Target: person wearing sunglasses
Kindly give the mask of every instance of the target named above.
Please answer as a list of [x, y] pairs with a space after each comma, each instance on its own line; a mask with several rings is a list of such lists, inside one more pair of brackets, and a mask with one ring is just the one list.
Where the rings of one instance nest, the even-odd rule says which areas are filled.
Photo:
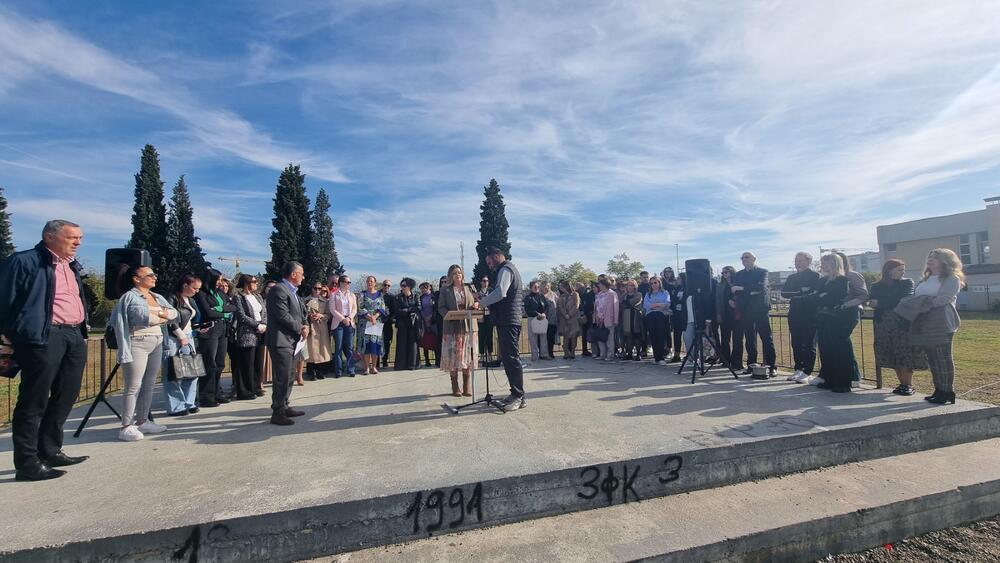
[[307, 320], [311, 327], [310, 333], [306, 341], [306, 347], [308, 351], [306, 374], [307, 380], [324, 379], [332, 358], [332, 344], [331, 333], [327, 328], [330, 318], [328, 298], [324, 294], [326, 287], [322, 282], [315, 282], [312, 287], [311, 294], [305, 301]]
[[[143, 439], [146, 434], [157, 434], [165, 431], [166, 427], [155, 423], [148, 418], [153, 396], [153, 390], [160, 370], [165, 344], [173, 346], [173, 340], [169, 338], [167, 322], [177, 317], [177, 310], [162, 296], [152, 291], [157, 282], [157, 276], [149, 266], [125, 266], [119, 278], [119, 287], [133, 286], [119, 300], [111, 316], [111, 320], [118, 343], [118, 360], [124, 371], [124, 387], [119, 440], [131, 442]], [[172, 356], [177, 351], [168, 349], [167, 355]]]

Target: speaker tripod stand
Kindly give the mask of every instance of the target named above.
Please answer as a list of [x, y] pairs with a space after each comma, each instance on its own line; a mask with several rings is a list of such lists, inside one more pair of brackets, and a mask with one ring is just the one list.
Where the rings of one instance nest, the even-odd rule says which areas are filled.
[[696, 379], [698, 375], [704, 376], [711, 366], [706, 365], [706, 360], [704, 354], [704, 343], [707, 342], [711, 348], [715, 358], [718, 358], [720, 363], [732, 374], [734, 378], [738, 379], [738, 375], [732, 368], [728, 360], [720, 353], [718, 345], [712, 337], [706, 333], [703, 322], [702, 328], [696, 328], [693, 346], [688, 349], [679, 369], [678, 374], [682, 373], [689, 361], [691, 362], [691, 383], [695, 383]]

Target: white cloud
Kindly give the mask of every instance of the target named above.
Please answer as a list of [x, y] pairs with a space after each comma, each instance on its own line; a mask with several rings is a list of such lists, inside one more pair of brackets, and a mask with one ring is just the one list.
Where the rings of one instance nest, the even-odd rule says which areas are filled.
[[[308, 163], [312, 174], [334, 182], [345, 182], [346, 177], [327, 155], [319, 155], [285, 146], [257, 129], [248, 121], [230, 111], [206, 106], [181, 85], [165, 82], [152, 71], [125, 61], [51, 23], [30, 20], [0, 9], [0, 54], [14, 69], [30, 67], [36, 76], [42, 74], [57, 76], [159, 108], [177, 117], [186, 124], [190, 136], [218, 153], [229, 154], [261, 166], [280, 169], [291, 162]], [[22, 80], [29, 79], [28, 73], [18, 72], [14, 78]]]

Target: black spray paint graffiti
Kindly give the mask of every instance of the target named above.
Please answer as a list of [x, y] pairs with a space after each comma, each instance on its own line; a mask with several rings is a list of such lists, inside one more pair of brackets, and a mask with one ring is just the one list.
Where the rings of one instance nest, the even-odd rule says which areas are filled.
[[[608, 505], [615, 503], [616, 493], [620, 491], [621, 497], [621, 502], [627, 504], [630, 500], [642, 501], [634, 486], [636, 480], [640, 473], [642, 467], [638, 465], [631, 467], [625, 462], [621, 468], [621, 474], [616, 474], [614, 466], [610, 465], [606, 466], [606, 472], [594, 465], [581, 470], [580, 478], [585, 480], [581, 485], [582, 490], [576, 493], [576, 497], [587, 500], [593, 500], [600, 496], [606, 499]], [[658, 471], [664, 474], [657, 478], [660, 484], [665, 485], [679, 479], [683, 461], [680, 456], [672, 455], [663, 459], [663, 467]]]
[[[457, 528], [465, 523], [466, 516], [474, 516], [477, 522], [482, 522], [483, 518], [482, 495], [482, 483], [477, 483], [468, 497], [463, 488], [456, 488], [447, 493], [443, 490], [416, 493], [413, 501], [408, 508], [405, 516], [413, 518], [412, 533], [418, 533], [423, 529], [429, 533], [436, 532], [444, 526], [447, 512], [453, 519], [447, 523], [449, 529]], [[420, 516], [425, 513], [426, 508], [426, 514], [430, 514], [431, 522], [426, 524]]]
[[[186, 541], [178, 550], [174, 552], [171, 559], [175, 561], [182, 561], [187, 557], [188, 563], [198, 563], [200, 552], [202, 545], [202, 534], [200, 525], [193, 528]], [[229, 528], [222, 524], [216, 524], [210, 528], [206, 536], [206, 542], [210, 543], [214, 541], [219, 541], [226, 538], [230, 532]]]

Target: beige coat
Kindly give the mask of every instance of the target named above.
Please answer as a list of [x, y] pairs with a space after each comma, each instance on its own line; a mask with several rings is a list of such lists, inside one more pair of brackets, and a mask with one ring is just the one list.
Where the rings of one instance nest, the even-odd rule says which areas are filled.
[[330, 316], [327, 299], [321, 298], [311, 298], [306, 300], [306, 309], [307, 315], [311, 313], [319, 313], [323, 316], [319, 320], [310, 322], [310, 332], [306, 342], [308, 353], [308, 363], [323, 363], [331, 361], [333, 357], [332, 344], [329, 327]]
[[581, 331], [580, 320], [580, 310], [581, 300], [579, 294], [575, 290], [569, 293], [561, 294], [558, 299], [557, 309], [558, 313], [558, 333], [562, 336], [572, 338], [579, 336]]
[[[443, 318], [450, 311], [454, 311], [459, 309], [454, 291], [452, 285], [448, 285], [441, 289], [438, 305], [438, 311]], [[467, 332], [464, 321], [445, 321], [443, 324], [443, 334], [455, 334]], [[465, 297], [466, 308], [470, 308], [475, 300], [475, 294], [467, 286], [463, 286]], [[472, 326], [472, 332], [478, 333], [478, 321], [473, 317]]]

